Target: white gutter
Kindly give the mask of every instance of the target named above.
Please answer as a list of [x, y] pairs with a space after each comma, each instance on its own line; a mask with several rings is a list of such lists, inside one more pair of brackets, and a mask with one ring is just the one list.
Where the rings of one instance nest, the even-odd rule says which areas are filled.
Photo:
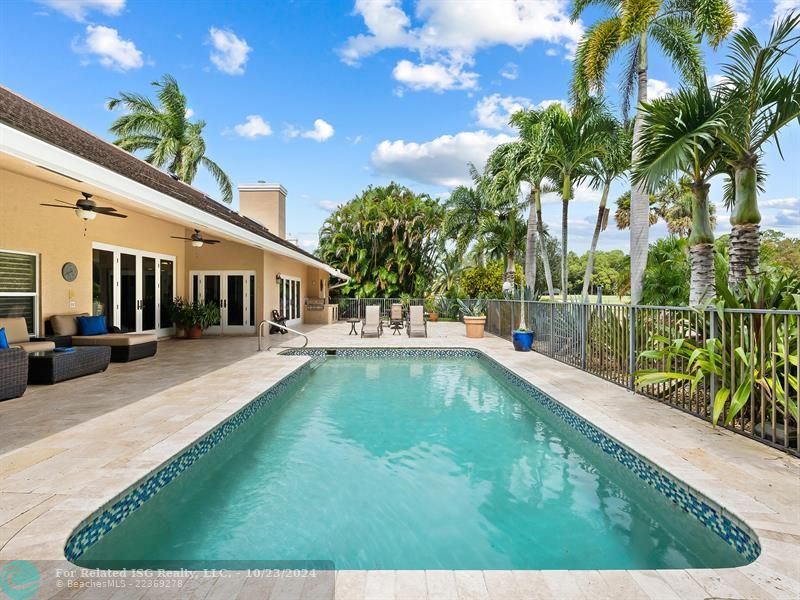
[[320, 261], [293, 250], [172, 197], [135, 181], [0, 122], [0, 152], [7, 154], [35, 165], [44, 167], [76, 179], [124, 198], [135, 208], [140, 207], [147, 212], [153, 212], [168, 220], [172, 220], [176, 217], [183, 218], [205, 229], [224, 234], [241, 243], [294, 259], [302, 263], [322, 269], [334, 277], [348, 281], [349, 277], [340, 271]]

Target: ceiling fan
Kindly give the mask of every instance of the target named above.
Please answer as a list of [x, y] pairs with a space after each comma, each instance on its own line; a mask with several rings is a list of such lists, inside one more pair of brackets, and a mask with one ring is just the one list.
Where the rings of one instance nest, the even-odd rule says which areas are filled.
[[201, 247], [205, 244], [213, 245], [221, 242], [221, 240], [209, 239], [203, 238], [199, 230], [195, 229], [193, 234], [189, 237], [170, 236], [171, 238], [176, 239], [186, 240], [192, 242], [192, 246], [197, 247]]
[[55, 204], [41, 203], [42, 206], [61, 208], [69, 208], [73, 210], [78, 217], [86, 221], [95, 219], [98, 214], [120, 218], [127, 218], [127, 215], [119, 213], [115, 208], [98, 206], [92, 199], [92, 194], [81, 191], [83, 197], [79, 199], [73, 204], [57, 199], [54, 200], [62, 204]]

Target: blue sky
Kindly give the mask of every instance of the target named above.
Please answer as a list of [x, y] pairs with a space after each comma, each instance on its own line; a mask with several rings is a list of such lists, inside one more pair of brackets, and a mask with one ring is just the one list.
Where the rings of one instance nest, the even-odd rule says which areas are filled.
[[[168, 72], [177, 78], [188, 99], [193, 119], [205, 119], [208, 156], [217, 161], [235, 182], [278, 181], [288, 188], [287, 230], [310, 250], [315, 246], [319, 227], [333, 206], [348, 200], [368, 185], [397, 180], [418, 191], [444, 198], [453, 185], [468, 181], [466, 161], [480, 163], [496, 144], [510, 140], [514, 133], [504, 127], [509, 111], [521, 106], [566, 100], [571, 68], [569, 57], [584, 28], [603, 13], [588, 12], [581, 23], [568, 22], [569, 3], [561, 0], [479, 1], [401, 0], [260, 2], [96, 0], [7, 0], [0, 5], [0, 83], [108, 140], [107, 130], [116, 115], [104, 109], [105, 100], [123, 90], [151, 93], [150, 83]], [[785, 162], [772, 147], [765, 156], [769, 177], [761, 202], [764, 224], [800, 236], [800, 127], [793, 125], [781, 137]], [[598, 193], [580, 188], [570, 210], [570, 248], [585, 251], [595, 219]], [[800, 6], [800, 0], [736, 0], [738, 19], [764, 37], [775, 14]], [[651, 57], [650, 90], [660, 94], [679, 85], [679, 78], [658, 54]], [[600, 249], [628, 248], [628, 234], [610, 226], [600, 237]], [[560, 221], [560, 201], [547, 197], [543, 217], [557, 232]], [[708, 75], [717, 75], [724, 48], [706, 54]], [[194, 184], [218, 197], [214, 181], [202, 172]], [[608, 98], [617, 104], [616, 76], [611, 75]], [[719, 234], [729, 229], [725, 210], [720, 206]], [[666, 235], [662, 224], [653, 227], [651, 237]], [[719, 200], [721, 185], [713, 186], [712, 197]], [[623, 182], [612, 191], [615, 196], [624, 190]]]

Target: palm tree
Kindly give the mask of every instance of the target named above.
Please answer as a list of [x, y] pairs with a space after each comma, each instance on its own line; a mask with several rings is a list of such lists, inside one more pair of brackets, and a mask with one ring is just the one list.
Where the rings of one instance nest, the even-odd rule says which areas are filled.
[[[623, 114], [627, 115], [633, 90], [637, 90], [636, 106], [647, 100], [648, 62], [648, 48], [651, 41], [657, 44], [672, 64], [687, 81], [698, 81], [703, 77], [702, 58], [699, 46], [700, 36], [706, 36], [715, 49], [735, 25], [735, 14], [728, 0], [575, 0], [572, 13], [573, 21], [577, 20], [588, 6], [596, 5], [611, 6], [611, 16], [592, 25], [587, 31], [576, 52], [572, 93], [575, 100], [581, 101], [592, 92], [601, 93], [611, 60], [623, 52], [627, 56], [622, 83]], [[631, 304], [638, 304], [641, 298], [643, 276], [647, 260], [649, 225], [648, 208], [648, 195], [642, 186], [633, 186], [631, 196], [630, 242], [631, 262]], [[641, 116], [637, 110], [634, 127], [631, 163], [635, 163], [642, 134]]]
[[603, 141], [603, 152], [584, 165], [584, 171], [592, 188], [601, 188], [601, 198], [595, 227], [588, 255], [582, 292], [582, 299], [585, 303], [588, 299], [588, 292], [594, 266], [594, 257], [600, 233], [607, 222], [608, 212], [606, 205], [611, 184], [625, 173], [630, 165], [632, 132], [631, 128], [613, 120], [610, 124], [610, 129]]
[[445, 214], [442, 226], [442, 240], [455, 240], [455, 252], [460, 256], [464, 256], [469, 246], [477, 237], [481, 218], [489, 210], [486, 197], [480, 190], [481, 175], [471, 162], [469, 166], [470, 175], [473, 181], [473, 187], [462, 185], [454, 188], [445, 204]]
[[509, 123], [518, 129], [520, 136], [519, 141], [510, 143], [509, 159], [512, 163], [516, 179], [520, 182], [527, 182], [530, 187], [528, 202], [529, 212], [528, 216], [525, 261], [525, 279], [531, 297], [537, 298], [536, 288], [537, 272], [537, 254], [541, 256], [548, 292], [552, 302], [555, 296], [549, 261], [545, 252], [546, 233], [542, 218], [541, 199], [542, 193], [554, 191], [547, 177], [547, 166], [543, 160], [546, 140], [543, 121], [544, 110], [533, 109], [519, 111], [513, 114]]
[[562, 299], [566, 303], [568, 291], [568, 210], [573, 191], [574, 184], [583, 178], [585, 166], [600, 155], [603, 150], [603, 140], [612, 128], [613, 119], [600, 101], [589, 99], [582, 104], [567, 110], [562, 105], [551, 105], [545, 112], [546, 143], [543, 160], [546, 168], [553, 173], [551, 177], [560, 183], [562, 200], [561, 277]]
[[[630, 208], [631, 192], [627, 191], [618, 197], [615, 203], [616, 207], [614, 217], [617, 229], [624, 230], [630, 228]], [[659, 219], [662, 215], [661, 206], [657, 196], [649, 193], [648, 225], [651, 226], [657, 223]]]
[[[668, 179], [661, 185], [661, 189], [655, 194], [659, 206], [658, 210], [665, 223], [669, 233], [676, 236], [680, 239], [685, 239], [691, 234], [692, 228], [694, 194], [692, 190], [692, 180], [683, 174], [678, 180]], [[716, 206], [711, 202], [708, 206], [709, 212], [709, 219], [713, 229], [716, 224]]]
[[718, 91], [712, 93], [705, 82], [700, 85], [684, 87], [671, 96], [640, 104], [639, 111], [642, 116], [642, 136], [637, 153], [640, 159], [632, 167], [632, 180], [650, 192], [654, 191], [678, 171], [689, 177], [693, 195], [691, 232], [688, 239], [691, 262], [690, 304], [695, 307], [715, 297], [714, 236], [711, 224], [708, 196], [709, 180], [717, 174], [725, 173], [726, 165], [722, 157], [723, 145], [715, 132], [725, 124], [726, 116]]
[[475, 255], [484, 255], [494, 259], [503, 259], [506, 263], [506, 270], [504, 274], [504, 282], [510, 281], [513, 286], [516, 264], [516, 258], [525, 251], [525, 223], [518, 212], [513, 211], [509, 213], [493, 214], [487, 215], [480, 224], [480, 234], [474, 248]]
[[757, 273], [760, 247], [760, 213], [758, 209], [757, 195], [762, 148], [772, 139], [781, 153], [777, 135], [782, 128], [800, 117], [800, 68], [796, 63], [786, 75], [778, 71], [779, 63], [799, 41], [800, 13], [793, 13], [772, 26], [768, 41], [762, 46], [751, 29], [742, 29], [732, 37], [730, 58], [722, 70], [727, 80], [720, 87], [729, 117], [717, 133], [728, 148], [728, 161], [733, 172], [734, 188], [734, 203], [730, 221], [732, 225], [729, 250], [730, 265], [729, 284], [733, 287], [740, 286], [749, 272]]
[[165, 168], [183, 182], [191, 184], [196, 175], [199, 165], [203, 165], [217, 181], [224, 201], [229, 204], [233, 198], [231, 181], [222, 169], [213, 161], [205, 156], [206, 147], [202, 132], [206, 124], [204, 121], [191, 122], [187, 116], [187, 101], [174, 78], [167, 74], [159, 81], [151, 83], [157, 90], [158, 105], [145, 96], [135, 93], [121, 92], [119, 98], [110, 98], [106, 105], [110, 111], [122, 105], [126, 113], [115, 120], [109, 129], [117, 137], [114, 144], [129, 152], [148, 151], [145, 161], [159, 168]]

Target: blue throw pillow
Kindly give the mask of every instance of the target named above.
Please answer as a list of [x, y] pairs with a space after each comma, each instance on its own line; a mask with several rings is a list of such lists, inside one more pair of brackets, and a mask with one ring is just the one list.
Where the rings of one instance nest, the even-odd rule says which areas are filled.
[[106, 321], [106, 317], [102, 314], [97, 316], [78, 316], [77, 319], [78, 327], [80, 335], [85, 336], [103, 335], [108, 333]]
[[0, 328], [0, 349], [9, 349], [9, 345], [6, 334], [5, 329], [6, 328]]

